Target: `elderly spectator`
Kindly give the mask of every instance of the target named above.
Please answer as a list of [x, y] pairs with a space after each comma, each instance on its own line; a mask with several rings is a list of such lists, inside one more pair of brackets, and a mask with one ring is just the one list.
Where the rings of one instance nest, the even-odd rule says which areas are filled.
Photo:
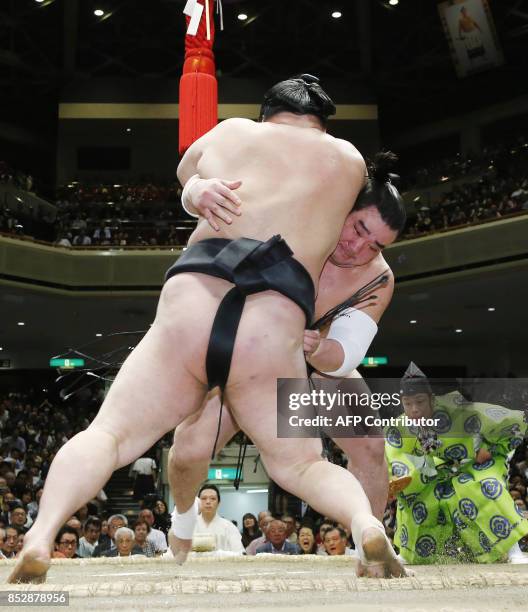
[[241, 539], [241, 534], [232, 522], [221, 517], [217, 513], [220, 501], [220, 493], [217, 487], [213, 485], [203, 485], [200, 490], [198, 496], [200, 500], [201, 508], [201, 512], [198, 516], [193, 535], [204, 534], [214, 535], [216, 542], [216, 550], [228, 551], [242, 554], [244, 550]]
[[134, 532], [127, 527], [120, 527], [115, 533], [115, 540], [116, 548], [108, 551], [103, 554], [104, 557], [127, 557], [133, 555], [144, 554], [142, 549], [135, 544], [134, 536]]
[[142, 550], [142, 553], [148, 557], [153, 557], [162, 552], [157, 549], [153, 543], [147, 539], [150, 531], [151, 531], [151, 527], [147, 521], [143, 520], [137, 520], [134, 525], [135, 544]]
[[92, 516], [85, 521], [83, 529], [83, 536], [79, 539], [78, 553], [79, 557], [84, 558], [88, 557], [88, 558], [92, 557], [94, 550], [99, 543], [99, 539], [101, 532], [101, 521], [99, 518]]
[[287, 526], [282, 520], [272, 520], [266, 535], [268, 540], [268, 542], [260, 546], [256, 550], [256, 554], [266, 553], [277, 554], [294, 555], [299, 554], [299, 547], [295, 544], [288, 542], [287, 537]]
[[250, 513], [246, 513], [243, 517], [242, 521], [243, 525], [242, 536], [242, 544], [246, 549], [252, 541], [262, 536], [262, 534], [258, 528], [257, 521], [256, 517]]
[[79, 539], [77, 530], [69, 526], [65, 525], [59, 531], [55, 540], [56, 551], [60, 554], [58, 556], [71, 559], [74, 558], [78, 558], [77, 551]]
[[19, 533], [25, 533], [29, 530], [29, 525], [27, 525], [28, 520], [28, 516], [26, 511], [21, 503], [20, 503], [13, 506], [11, 511], [9, 514], [9, 525], [16, 527]]
[[142, 509], [138, 516], [138, 519], [147, 522], [151, 529], [150, 530], [148, 535], [147, 540], [152, 543], [157, 551], [165, 552], [168, 548], [167, 544], [167, 540], [165, 534], [161, 531], [153, 527], [154, 523], [154, 516], [153, 512], [149, 509]]
[[108, 521], [108, 535], [109, 541], [105, 539], [100, 538], [100, 543], [95, 548], [92, 557], [96, 557], [103, 556], [104, 552], [107, 557], [106, 553], [116, 548], [115, 541], [115, 534], [117, 530], [128, 525], [128, 520], [123, 514], [117, 514], [111, 516]]
[[282, 522], [286, 525], [287, 531], [287, 540], [291, 543], [297, 543], [296, 523], [295, 518], [288, 514], [283, 514], [281, 518]]
[[324, 532], [324, 539], [323, 541], [325, 552], [319, 554], [325, 554], [330, 556], [349, 555], [355, 555], [355, 551], [354, 551], [348, 547], [348, 540], [346, 532], [340, 527], [334, 527]]
[[313, 529], [309, 526], [305, 525], [300, 528], [298, 536], [298, 545], [300, 549], [300, 554], [317, 554], [317, 546]]
[[325, 553], [324, 542], [324, 535], [328, 530], [337, 526], [336, 523], [326, 517], [321, 524], [320, 524], [316, 538], [316, 541], [318, 545], [318, 553]]
[[8, 526], [5, 530], [5, 538], [3, 546], [3, 553], [6, 558], [13, 558], [16, 556], [18, 540], [20, 533], [17, 527], [13, 526]]
[[246, 555], [256, 555], [256, 551], [258, 547], [268, 542], [266, 536], [269, 526], [273, 520], [273, 518], [270, 512], [268, 510], [259, 512], [258, 517], [258, 524], [261, 531], [263, 535], [260, 537], [252, 541], [246, 549]]

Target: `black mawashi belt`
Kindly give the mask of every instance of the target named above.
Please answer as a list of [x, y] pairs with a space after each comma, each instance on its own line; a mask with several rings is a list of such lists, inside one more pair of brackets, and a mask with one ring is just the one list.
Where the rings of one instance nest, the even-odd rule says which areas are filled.
[[206, 370], [209, 390], [217, 386], [223, 391], [227, 383], [237, 331], [247, 295], [264, 291], [274, 290], [289, 298], [301, 307], [305, 314], [307, 325], [311, 323], [314, 311], [315, 292], [312, 279], [302, 264], [293, 258], [293, 252], [282, 238], [278, 235], [265, 242], [244, 238], [231, 241], [226, 239], [210, 239], [199, 242], [187, 249], [167, 273], [166, 280], [176, 274], [186, 272], [198, 272], [221, 278], [233, 283], [235, 286], [229, 290], [221, 301], [214, 319], [206, 357]]

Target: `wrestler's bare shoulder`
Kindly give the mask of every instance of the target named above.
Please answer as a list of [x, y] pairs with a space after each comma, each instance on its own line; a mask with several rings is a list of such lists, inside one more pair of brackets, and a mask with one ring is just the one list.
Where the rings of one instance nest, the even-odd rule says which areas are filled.
[[392, 270], [381, 252], [371, 261], [372, 268], [369, 265], [369, 272], [375, 275], [385, 272], [393, 286], [394, 283], [394, 275]]
[[218, 125], [228, 129], [245, 128], [258, 126], [259, 123], [251, 119], [237, 117], [239, 118], [229, 118], [222, 121]]
[[335, 145], [342, 154], [350, 159], [351, 161], [360, 162], [365, 166], [365, 162], [363, 157], [357, 148], [349, 141], [342, 139], [336, 138], [332, 136], [328, 135], [335, 143]]
[[253, 120], [245, 118], [229, 118], [220, 122], [213, 129], [218, 135], [237, 132], [238, 133], [256, 130], [260, 124]]
[[[370, 282], [382, 274], [387, 277], [387, 281], [383, 286], [375, 291], [379, 295], [386, 293], [392, 296], [394, 288], [394, 275], [392, 270], [383, 256], [381, 252], [367, 265], [359, 267], [361, 278], [358, 287]], [[352, 268], [347, 269], [353, 273], [354, 273], [356, 269]], [[346, 272], [347, 268], [342, 269]]]
[[365, 284], [373, 280], [382, 274], [388, 278], [383, 286], [378, 287], [375, 291], [376, 298], [365, 304], [361, 309], [373, 319], [377, 323], [379, 323], [383, 315], [391, 302], [394, 291], [394, 275], [390, 267], [381, 253], [365, 268], [368, 268], [368, 275], [363, 278]]

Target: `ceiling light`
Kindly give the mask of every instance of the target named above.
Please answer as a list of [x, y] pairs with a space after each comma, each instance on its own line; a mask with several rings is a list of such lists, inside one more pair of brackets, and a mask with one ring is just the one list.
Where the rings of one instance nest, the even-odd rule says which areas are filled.
[[130, 128], [126, 128], [126, 132], [129, 133], [133, 130]]
[[457, 329], [455, 329], [455, 333], [462, 333], [463, 330], [459, 328]]
[[45, 1], [43, 0], [35, 0], [37, 3], [41, 3]]
[[17, 325], [20, 326], [24, 326], [25, 324], [25, 322], [18, 322]]
[[389, 3], [391, 6], [395, 6], [399, 4], [399, 0], [389, 0]]
[[416, 324], [417, 322], [417, 320], [410, 320], [410, 324]]
[[95, 9], [94, 11], [94, 15], [98, 17], [100, 17], [104, 16], [105, 13], [104, 12], [102, 9]]
[[494, 312], [496, 310], [495, 307], [490, 307], [486, 310], [488, 310], [488, 312]]
[[103, 334], [101, 333], [96, 333], [96, 335], [95, 333], [96, 337], [102, 337]]
[[3, 351], [3, 347], [0, 347], [0, 351]]
[[334, 11], [331, 15], [334, 19], [338, 19], [342, 17], [342, 13], [338, 11]]
[[251, 489], [246, 491], [249, 494], [264, 493], [268, 493], [268, 489]]
[[238, 14], [238, 16], [237, 16], [240, 21], [244, 21], [248, 19], [248, 18], [247, 14], [246, 14], [240, 13], [242, 14]]

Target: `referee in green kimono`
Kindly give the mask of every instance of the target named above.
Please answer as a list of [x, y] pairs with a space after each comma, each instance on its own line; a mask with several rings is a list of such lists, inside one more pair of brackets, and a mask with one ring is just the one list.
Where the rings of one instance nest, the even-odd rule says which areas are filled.
[[521, 553], [517, 542], [528, 534], [528, 522], [515, 504], [508, 490], [508, 459], [522, 441], [527, 429], [523, 412], [485, 403], [469, 402], [457, 391], [440, 396], [434, 396], [427, 377], [412, 362], [401, 382], [402, 404], [406, 415], [412, 419], [429, 418], [438, 419], [434, 428], [397, 426], [386, 428], [386, 457], [392, 478], [409, 477], [411, 482], [397, 496], [396, 531], [394, 541], [404, 561], [410, 564], [468, 562], [489, 563], [507, 560], [513, 563], [528, 563], [528, 556]]

